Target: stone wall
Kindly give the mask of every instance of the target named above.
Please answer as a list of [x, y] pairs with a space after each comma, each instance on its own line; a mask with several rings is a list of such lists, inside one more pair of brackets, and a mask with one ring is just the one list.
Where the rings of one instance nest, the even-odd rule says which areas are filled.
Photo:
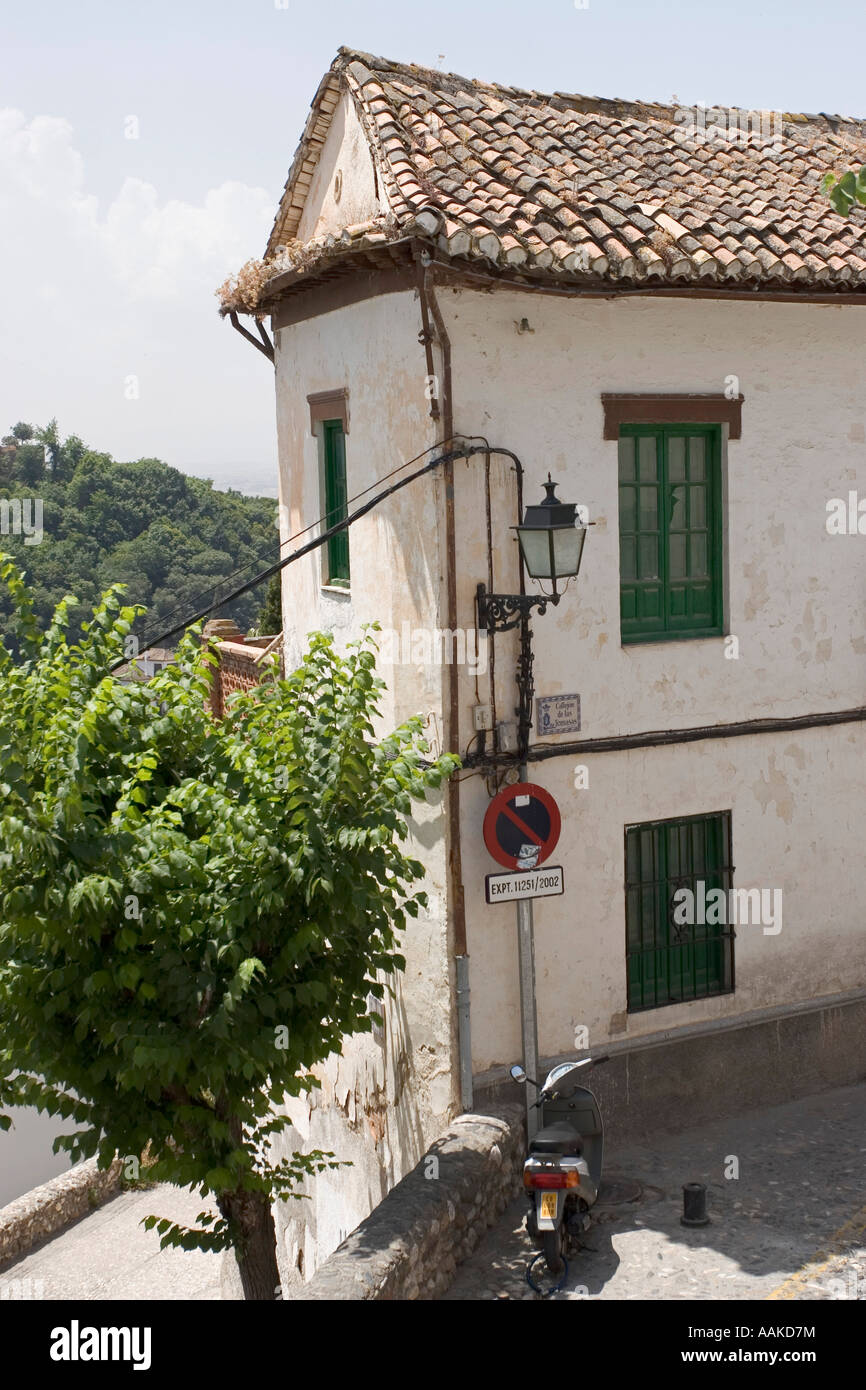
[[56, 1233], [118, 1193], [121, 1185], [122, 1164], [118, 1158], [108, 1170], [98, 1170], [96, 1160], [92, 1159], [78, 1165], [27, 1193], [0, 1209], [0, 1269], [19, 1258], [41, 1240]]
[[520, 1189], [525, 1140], [524, 1107], [503, 1103], [491, 1114], [463, 1114], [456, 1118], [420, 1161], [322, 1265], [307, 1285], [291, 1291], [291, 1301], [430, 1300], [442, 1295], [450, 1285], [457, 1269]]

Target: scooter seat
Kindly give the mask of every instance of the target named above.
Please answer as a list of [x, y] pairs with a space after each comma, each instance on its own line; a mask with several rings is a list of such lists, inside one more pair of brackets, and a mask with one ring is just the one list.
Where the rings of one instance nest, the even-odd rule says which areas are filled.
[[582, 1155], [583, 1147], [580, 1135], [572, 1126], [564, 1122], [550, 1124], [540, 1129], [530, 1143], [530, 1153], [566, 1153], [577, 1156]]

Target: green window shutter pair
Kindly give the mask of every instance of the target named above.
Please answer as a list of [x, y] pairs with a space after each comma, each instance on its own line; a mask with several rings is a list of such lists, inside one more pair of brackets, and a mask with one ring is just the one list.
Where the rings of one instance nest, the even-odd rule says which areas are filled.
[[[700, 904], [713, 889], [729, 890], [732, 884], [730, 812], [631, 826], [625, 832], [626, 945], [629, 1011], [639, 1011], [733, 991], [733, 927], [724, 920], [728, 912], [702, 912]], [[682, 921], [684, 914], [676, 895], [683, 887], [695, 894], [695, 911], [686, 915], [696, 920]], [[721, 917], [720, 923], [700, 921], [700, 916]]]
[[719, 425], [622, 426], [619, 441], [619, 507], [622, 643], [717, 635], [723, 633], [721, 494], [721, 433]]
[[[326, 529], [345, 519], [348, 514], [347, 503], [348, 499], [346, 476], [345, 436], [341, 420], [323, 421], [322, 428], [324, 451], [324, 477], [325, 491], [324, 508]], [[327, 544], [327, 583], [348, 587], [350, 578], [349, 557], [349, 538], [347, 529], [330, 538]]]

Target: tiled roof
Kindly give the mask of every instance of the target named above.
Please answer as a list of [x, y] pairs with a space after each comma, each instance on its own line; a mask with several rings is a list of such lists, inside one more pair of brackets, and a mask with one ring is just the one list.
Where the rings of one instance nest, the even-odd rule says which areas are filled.
[[[304, 271], [416, 235], [435, 245], [440, 256], [476, 263], [474, 268], [549, 280], [656, 285], [717, 285], [819, 291], [866, 290], [866, 211], [856, 206], [848, 220], [835, 214], [820, 186], [824, 173], [866, 163], [866, 123], [836, 116], [690, 108], [518, 90], [342, 49], [320, 85], [294, 161], [266, 254], [271, 257], [283, 247], [283, 267]], [[330, 120], [344, 87], [351, 91], [373, 155], [388, 211], [376, 219], [302, 245], [294, 238]]]
[[146, 683], [149, 679], [138, 663], [146, 661], [160, 663], [170, 663], [175, 661], [175, 650], [166, 648], [150, 648], [138, 655], [134, 661], [125, 663], [115, 668], [114, 673], [115, 678], [125, 683]]

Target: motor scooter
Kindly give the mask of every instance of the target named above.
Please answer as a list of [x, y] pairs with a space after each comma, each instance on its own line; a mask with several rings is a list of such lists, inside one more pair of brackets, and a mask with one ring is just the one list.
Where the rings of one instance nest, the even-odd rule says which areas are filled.
[[602, 1174], [603, 1126], [599, 1108], [592, 1092], [579, 1084], [582, 1072], [609, 1060], [607, 1055], [560, 1064], [552, 1069], [542, 1087], [517, 1064], [510, 1069], [513, 1080], [534, 1085], [539, 1093], [534, 1105], [541, 1110], [541, 1126], [529, 1145], [522, 1176], [530, 1206], [525, 1227], [536, 1248], [540, 1250], [552, 1275], [562, 1273], [562, 1262], [590, 1225], [590, 1210], [597, 1200]]

